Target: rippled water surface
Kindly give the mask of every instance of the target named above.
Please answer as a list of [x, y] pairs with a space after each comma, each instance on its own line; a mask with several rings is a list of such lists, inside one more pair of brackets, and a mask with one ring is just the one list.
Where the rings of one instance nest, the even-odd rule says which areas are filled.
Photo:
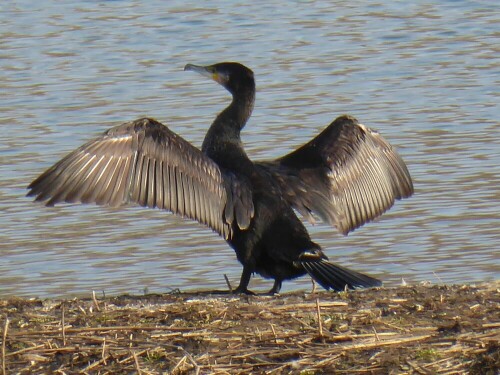
[[[286, 7], [278, 1], [249, 5], [245, 2], [213, 1], [210, 6], [199, 2], [173, 1], [45, 2], [15, 1], [0, 4], [0, 295], [41, 296], [82, 295], [98, 289], [110, 294], [152, 292], [225, 288], [224, 273], [236, 284], [241, 270], [232, 250], [210, 230], [167, 213], [133, 207], [119, 210], [91, 206], [63, 205], [49, 209], [25, 197], [27, 183], [62, 156], [111, 126], [146, 115], [156, 118], [193, 143], [200, 145], [208, 125], [230, 99], [220, 86], [182, 68], [187, 62], [205, 64], [228, 60], [241, 61], [256, 72], [258, 91], [255, 111], [242, 136], [249, 154], [255, 159], [276, 158], [310, 139], [339, 114], [350, 113], [367, 125], [380, 131], [399, 151], [407, 163], [414, 179], [416, 191], [412, 198], [399, 203], [379, 221], [367, 225], [344, 237], [323, 224], [311, 228], [311, 233], [334, 261], [378, 277], [390, 286], [400, 282], [467, 283], [500, 279], [500, 110], [500, 17], [497, 5], [490, 1], [351, 2], [289, 2]], [[284, 284], [284, 290], [311, 288], [306, 277]], [[254, 289], [269, 288], [272, 283], [257, 277], [251, 282]]]

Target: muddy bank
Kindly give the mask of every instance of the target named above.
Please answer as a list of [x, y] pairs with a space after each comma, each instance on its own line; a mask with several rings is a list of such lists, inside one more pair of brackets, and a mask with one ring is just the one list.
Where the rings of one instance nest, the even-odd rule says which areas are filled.
[[0, 327], [2, 334], [2, 371], [6, 374], [56, 373], [63, 374], [83, 373], [94, 374], [138, 373], [143, 374], [170, 373], [220, 373], [278, 373], [398, 374], [500, 374], [500, 281], [476, 286], [409, 286], [391, 289], [386, 288], [339, 293], [308, 293], [300, 292], [271, 297], [261, 296], [229, 296], [200, 293], [113, 297], [64, 300], [19, 299], [15, 298], [0, 300]]

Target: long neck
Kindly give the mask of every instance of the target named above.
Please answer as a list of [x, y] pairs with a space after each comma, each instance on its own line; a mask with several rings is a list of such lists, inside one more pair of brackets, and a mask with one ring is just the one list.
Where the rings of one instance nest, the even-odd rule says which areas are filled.
[[242, 161], [242, 159], [248, 159], [242, 145], [240, 137], [240, 133], [243, 128], [250, 117], [253, 109], [255, 97], [255, 89], [249, 89], [237, 95], [233, 95], [233, 99], [230, 105], [219, 114], [210, 127], [205, 137], [202, 147], [202, 151], [220, 165], [225, 166], [235, 161]]

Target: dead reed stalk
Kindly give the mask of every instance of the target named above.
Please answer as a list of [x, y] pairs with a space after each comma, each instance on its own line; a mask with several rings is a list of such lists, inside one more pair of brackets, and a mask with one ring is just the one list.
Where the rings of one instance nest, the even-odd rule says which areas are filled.
[[2, 374], [5, 375], [7, 374], [6, 369], [6, 343], [9, 325], [10, 322], [8, 317], [6, 316], [5, 315], [4, 330], [3, 328], [2, 343]]

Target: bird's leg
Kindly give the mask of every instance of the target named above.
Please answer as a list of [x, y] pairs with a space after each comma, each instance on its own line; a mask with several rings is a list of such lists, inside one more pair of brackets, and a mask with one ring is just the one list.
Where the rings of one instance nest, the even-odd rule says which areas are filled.
[[272, 288], [268, 293], [270, 295], [278, 294], [281, 288], [282, 284], [282, 280], [276, 278], [274, 284]]
[[234, 294], [242, 294], [253, 295], [255, 294], [247, 289], [251, 276], [252, 272], [249, 268], [244, 266], [243, 271], [241, 277], [239, 286], [234, 290], [233, 291]]

